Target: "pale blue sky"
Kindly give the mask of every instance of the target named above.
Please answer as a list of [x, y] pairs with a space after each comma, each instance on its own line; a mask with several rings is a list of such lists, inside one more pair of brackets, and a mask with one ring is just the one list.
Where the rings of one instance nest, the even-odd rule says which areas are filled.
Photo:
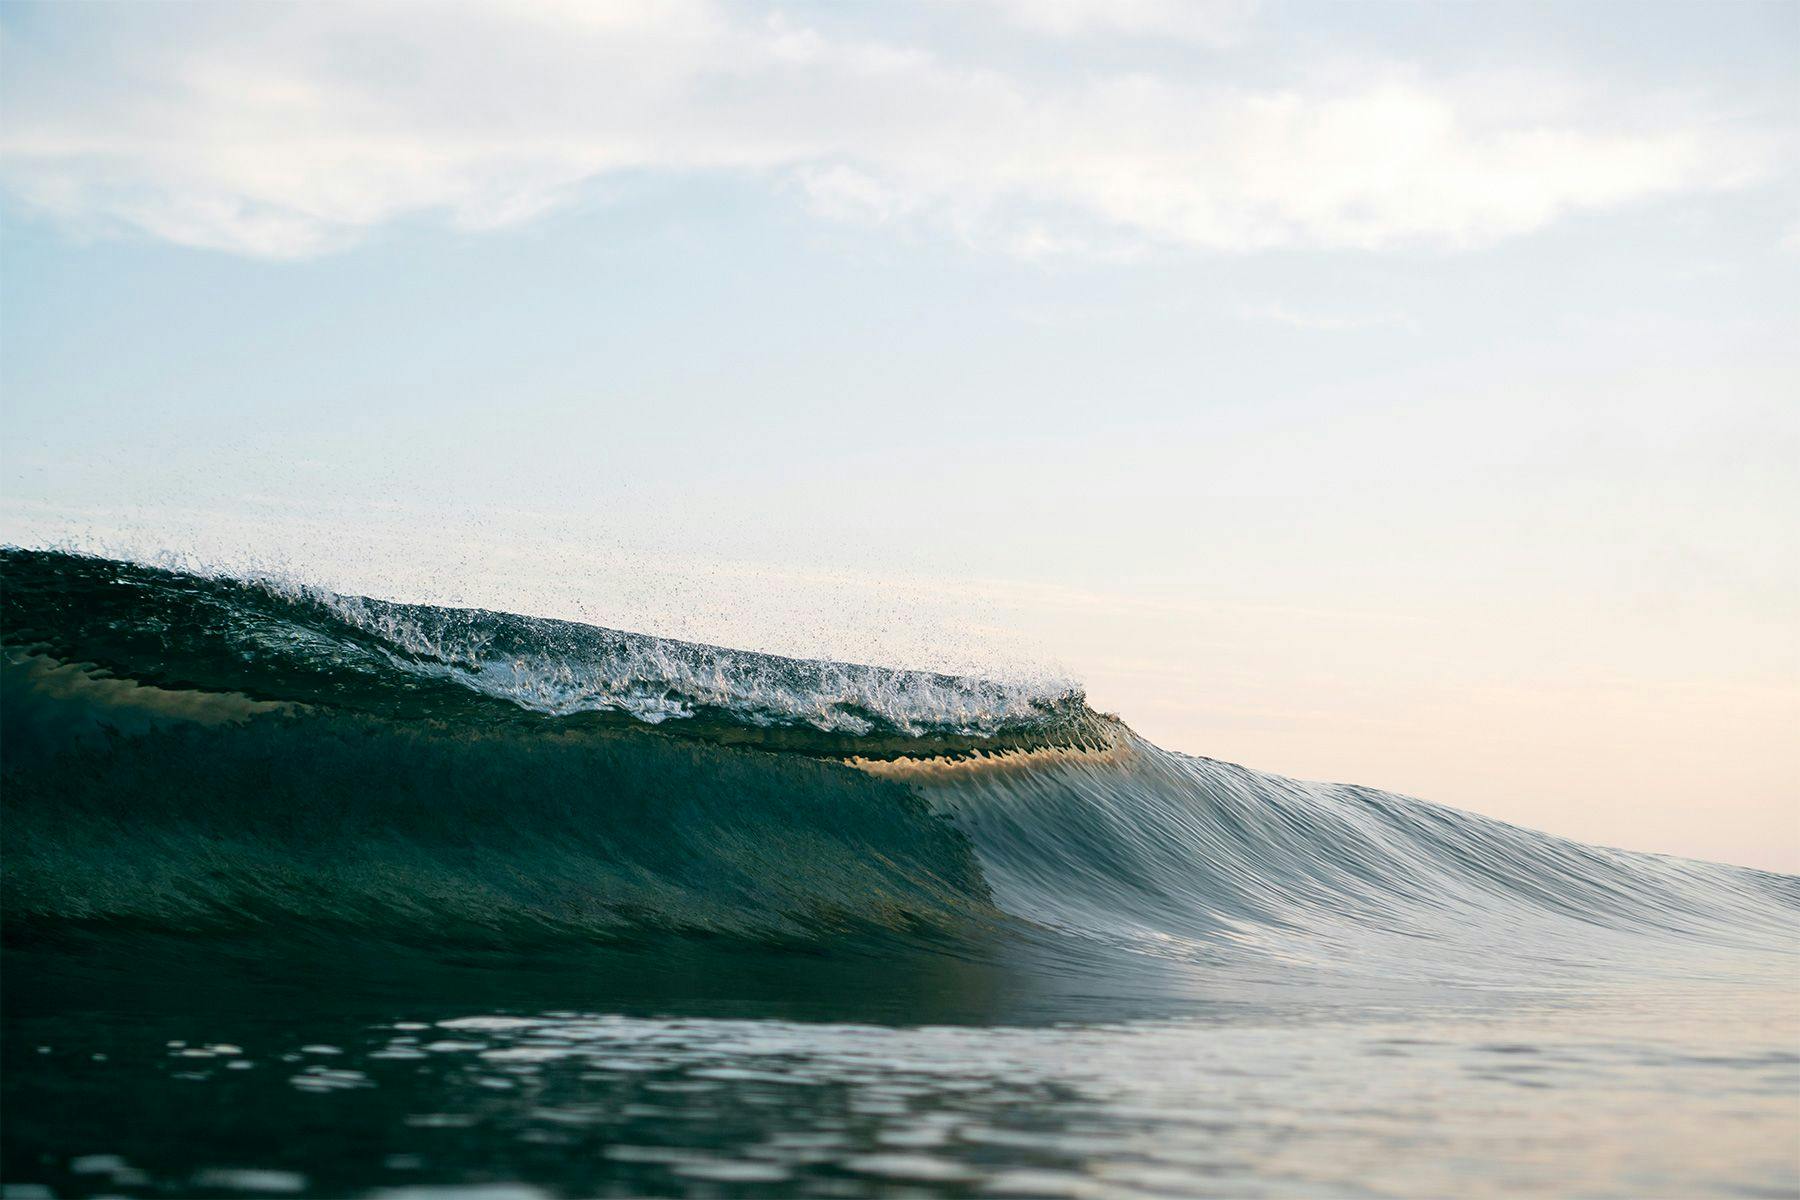
[[0, 536], [275, 559], [334, 584], [548, 611], [771, 649], [933, 663], [1056, 666], [1164, 745], [1303, 776], [1354, 779], [1613, 844], [1799, 868], [1800, 485], [1800, 190], [1794, 174], [1800, 19], [1796, 5], [1390, 5], [934, 0], [912, 5], [0, 6]]

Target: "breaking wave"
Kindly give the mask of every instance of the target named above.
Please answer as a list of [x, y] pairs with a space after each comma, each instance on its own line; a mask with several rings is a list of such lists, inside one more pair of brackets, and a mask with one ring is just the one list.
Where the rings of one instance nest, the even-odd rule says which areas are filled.
[[1300, 782], [1161, 750], [1085, 704], [1079, 690], [755, 654], [504, 613], [408, 605], [48, 551], [3, 553], [4, 931], [11, 944], [142, 934], [334, 943], [350, 937], [416, 947], [562, 947], [704, 938], [832, 951], [902, 944], [931, 953], [980, 956], [1027, 938], [1074, 971], [1097, 955], [1278, 980], [1303, 971], [1513, 988], [1619, 971], [1672, 976], [1793, 970], [1800, 880], [1766, 872], [1586, 846], [1369, 788]]

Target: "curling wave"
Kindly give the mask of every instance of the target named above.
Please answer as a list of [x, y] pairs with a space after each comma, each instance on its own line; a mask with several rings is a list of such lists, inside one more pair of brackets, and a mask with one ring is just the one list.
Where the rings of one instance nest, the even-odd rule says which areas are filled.
[[1756, 871], [1590, 847], [1371, 789], [1299, 782], [1161, 750], [1086, 706], [1079, 691], [753, 654], [508, 614], [399, 604], [42, 550], [3, 552], [4, 928], [9, 942], [43, 942], [83, 931], [511, 947], [702, 937], [819, 948], [892, 943], [978, 954], [1018, 938], [1051, 939], [1072, 962], [1090, 951], [1275, 978], [1298, 970], [1482, 985], [1620, 970], [1715, 974], [1724, 958], [1792, 970], [1800, 880]]

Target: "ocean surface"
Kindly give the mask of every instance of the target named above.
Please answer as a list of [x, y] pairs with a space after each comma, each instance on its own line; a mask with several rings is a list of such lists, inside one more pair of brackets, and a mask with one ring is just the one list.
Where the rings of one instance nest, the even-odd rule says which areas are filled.
[[475, 1199], [606, 1196], [1800, 1196], [1800, 878], [1579, 844], [1368, 787], [1300, 782], [1154, 747], [1072, 689], [773, 657], [521, 616], [344, 597], [284, 580], [218, 577], [51, 551], [0, 551], [0, 1196], [442, 1196]]

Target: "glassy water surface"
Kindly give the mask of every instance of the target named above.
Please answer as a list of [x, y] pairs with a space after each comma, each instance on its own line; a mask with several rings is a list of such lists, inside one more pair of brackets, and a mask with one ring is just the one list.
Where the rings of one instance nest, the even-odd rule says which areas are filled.
[[865, 1020], [804, 992], [756, 1004], [756, 1016], [710, 1016], [728, 1003], [683, 997], [646, 1012], [640, 996], [611, 1011], [533, 1006], [467, 1008], [448, 1001], [342, 1003], [282, 987], [246, 989], [226, 981], [192, 1004], [129, 1003], [129, 992], [9, 1018], [5, 1047], [7, 1196], [79, 1195], [864, 1196], [1791, 1195], [1799, 1185], [1800, 1020], [1782, 992], [1667, 990], [1593, 998], [1515, 997], [1484, 1005], [1201, 1001], [1186, 1016], [1057, 1022], [937, 1023], [931, 1002], [853, 1002]]

